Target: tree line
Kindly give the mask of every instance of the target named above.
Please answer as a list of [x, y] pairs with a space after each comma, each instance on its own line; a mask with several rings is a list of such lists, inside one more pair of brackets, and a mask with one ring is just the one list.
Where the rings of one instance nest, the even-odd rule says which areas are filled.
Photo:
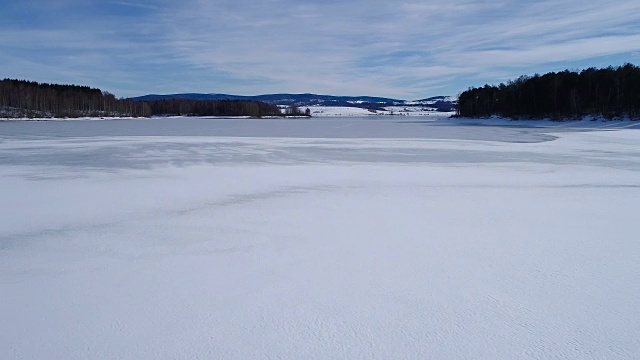
[[0, 81], [0, 117], [11, 117], [46, 118], [53, 117], [66, 118], [89, 117], [148, 117], [154, 115], [217, 116], [280, 116], [281, 112], [277, 106], [257, 101], [233, 100], [188, 100], [180, 99], [145, 101], [137, 101], [130, 99], [118, 99], [112, 94], [87, 86], [51, 84], [22, 80], [5, 79]]
[[307, 108], [304, 112], [296, 105], [292, 105], [288, 107], [284, 110], [284, 115], [289, 116], [304, 116], [309, 117], [311, 116], [311, 112], [309, 108]]
[[464, 117], [486, 117], [495, 115], [513, 118], [551, 118], [558, 119], [577, 118], [590, 115], [601, 116], [610, 118], [628, 116], [632, 118], [640, 118], [640, 67], [630, 64], [618, 67], [610, 67], [601, 69], [591, 68], [579, 72], [566, 70], [561, 72], [553, 72], [542, 75], [526, 76], [495, 86], [486, 85], [479, 88], [470, 88], [459, 96], [458, 115]]
[[17, 117], [66, 117], [71, 118], [89, 116], [126, 116], [143, 117], [152, 115], [148, 105], [125, 99], [118, 99], [112, 94], [87, 86], [51, 84], [20, 80], [5, 79], [0, 81], [0, 106], [6, 114], [13, 114]]
[[159, 100], [139, 101], [146, 104], [150, 109], [152, 114], [157, 115], [203, 116], [250, 116], [254, 117], [267, 116], [282, 116], [280, 110], [276, 105], [272, 105], [264, 102], [244, 100], [200, 100], [178, 99], [168, 99], [166, 100]]

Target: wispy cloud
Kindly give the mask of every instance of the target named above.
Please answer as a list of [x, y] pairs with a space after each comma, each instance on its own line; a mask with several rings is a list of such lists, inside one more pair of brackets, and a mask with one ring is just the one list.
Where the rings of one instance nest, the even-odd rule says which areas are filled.
[[156, 10], [161, 9], [157, 6], [147, 3], [136, 2], [124, 1], [116, 1], [115, 4], [132, 7], [147, 9]]
[[[184, 0], [180, 2], [129, 0], [108, 2], [96, 7], [79, 0], [66, 0], [55, 13], [71, 19], [47, 19], [46, 14], [39, 14], [40, 22], [31, 26], [0, 25], [0, 65], [5, 76], [19, 76], [37, 79], [55, 73], [68, 82], [89, 79], [113, 92], [126, 96], [150, 92], [161, 93], [188, 91], [254, 94], [272, 92], [314, 92], [338, 94], [363, 94], [410, 98], [418, 98], [439, 94], [455, 94], [468, 86], [494, 82], [526, 73], [573, 68], [589, 62], [597, 66], [635, 61], [640, 50], [640, 3], [634, 0], [581, 2], [576, 0], [523, 2], [516, 0], [479, 1], [461, 0], [436, 1], [326, 0], [264, 0], [259, 2], [244, 0]], [[15, 16], [31, 19], [24, 10], [28, 6], [33, 9], [38, 0], [31, 0], [13, 10]], [[30, 66], [20, 66], [18, 59], [29, 60]]]

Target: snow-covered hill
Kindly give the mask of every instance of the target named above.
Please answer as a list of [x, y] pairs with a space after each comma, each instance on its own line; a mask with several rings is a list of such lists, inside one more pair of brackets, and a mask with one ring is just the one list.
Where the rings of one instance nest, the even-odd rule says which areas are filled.
[[271, 104], [304, 107], [314, 106], [337, 107], [353, 107], [357, 108], [384, 111], [386, 107], [393, 106], [411, 107], [416, 106], [423, 107], [427, 105], [437, 111], [449, 112], [454, 111], [457, 104], [457, 98], [450, 96], [438, 96], [412, 101], [380, 97], [362, 96], [342, 96], [324, 95], [305, 93], [307, 94], [270, 94], [251, 96], [247, 96], [224, 94], [214, 94], [185, 93], [181, 94], [158, 95], [154, 94], [132, 98], [135, 100], [141, 101], [171, 99], [214, 100], [249, 100], [266, 102]]

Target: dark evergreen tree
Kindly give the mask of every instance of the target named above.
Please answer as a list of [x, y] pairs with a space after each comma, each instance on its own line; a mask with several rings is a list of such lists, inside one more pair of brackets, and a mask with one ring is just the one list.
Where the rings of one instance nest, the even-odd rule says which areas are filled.
[[610, 67], [603, 69], [590, 68], [580, 72], [564, 71], [556, 73], [552, 72], [541, 76], [537, 74], [531, 77], [523, 76], [506, 84], [495, 86], [486, 85], [480, 88], [470, 88], [459, 96], [458, 115], [466, 117], [484, 117], [495, 115], [513, 118], [550, 118], [559, 119], [576, 118], [589, 115], [608, 117], [628, 116], [632, 118], [640, 118], [640, 68], [631, 64], [627, 64], [618, 68]]
[[275, 105], [268, 104], [263, 102], [240, 100], [198, 100], [176, 99], [170, 99], [166, 100], [141, 101], [146, 104], [154, 115], [170, 115], [193, 116], [250, 116], [254, 117], [269, 116], [282, 116], [280, 109]]

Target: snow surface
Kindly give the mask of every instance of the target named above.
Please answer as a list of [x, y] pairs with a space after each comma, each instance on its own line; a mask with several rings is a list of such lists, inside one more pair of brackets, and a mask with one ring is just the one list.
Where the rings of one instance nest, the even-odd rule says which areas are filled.
[[412, 101], [404, 101], [404, 104], [409, 105], [432, 105], [438, 102], [457, 102], [459, 98], [452, 96], [437, 96], [427, 99], [418, 100]]
[[392, 359], [636, 359], [640, 357], [640, 242], [637, 235], [640, 198], [640, 131], [631, 129], [599, 131], [550, 128], [451, 125], [452, 121], [400, 121], [393, 117], [360, 119], [170, 119], [0, 123], [0, 346], [0, 359], [246, 359], [265, 358], [344, 359], [369, 358]]
[[[517, 120], [495, 116], [486, 118], [452, 118], [448, 120], [451, 123], [462, 125], [506, 126], [525, 127], [559, 128], [582, 129], [640, 129], [640, 120], [626, 117], [620, 118], [609, 118], [588, 116], [578, 119], [570, 119], [562, 121], [547, 119]], [[448, 121], [442, 119], [441, 121]]]
[[310, 106], [306, 107], [302, 107], [299, 109], [309, 109], [312, 116], [317, 117], [335, 117], [358, 116], [365, 116], [374, 115], [376, 114], [366, 109], [357, 107], [337, 106]]
[[431, 108], [427, 106], [387, 106], [380, 110], [371, 111], [363, 108], [342, 106], [310, 106], [299, 108], [304, 111], [307, 107], [310, 111], [312, 116], [317, 117], [353, 117], [389, 115], [416, 116], [424, 116], [447, 117], [455, 114], [455, 112], [438, 112], [435, 108]]

